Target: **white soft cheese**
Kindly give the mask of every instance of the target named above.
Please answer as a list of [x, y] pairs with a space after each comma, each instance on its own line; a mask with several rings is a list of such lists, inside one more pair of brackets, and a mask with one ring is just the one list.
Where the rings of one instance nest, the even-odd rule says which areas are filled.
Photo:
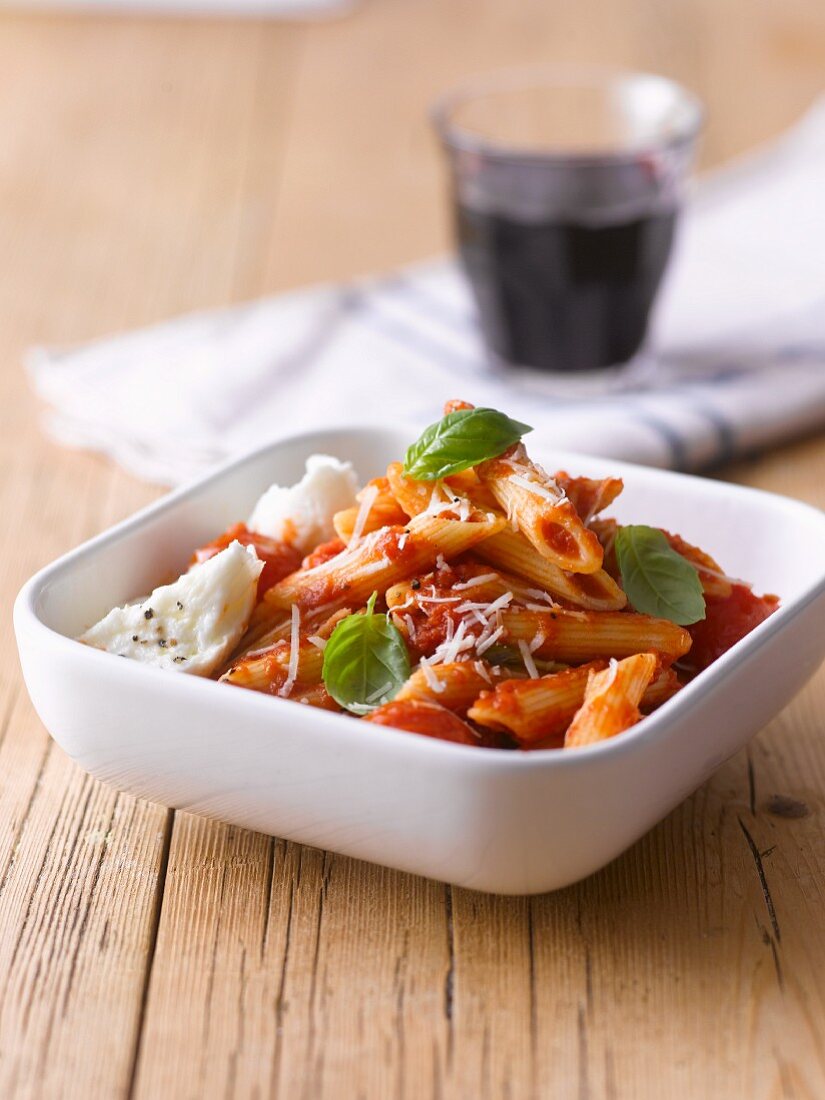
[[80, 638], [85, 644], [158, 667], [208, 677], [229, 657], [245, 630], [255, 604], [258, 579], [263, 567], [253, 548], [233, 541], [227, 548], [182, 576], [172, 584], [157, 588], [150, 596], [138, 603], [114, 609]]
[[298, 483], [290, 487], [272, 485], [258, 501], [247, 523], [250, 530], [273, 538], [290, 542], [303, 553], [308, 553], [319, 544], [335, 537], [333, 517], [336, 512], [356, 505], [357, 479], [351, 464], [326, 455], [315, 454], [309, 457], [306, 463], [306, 472]]

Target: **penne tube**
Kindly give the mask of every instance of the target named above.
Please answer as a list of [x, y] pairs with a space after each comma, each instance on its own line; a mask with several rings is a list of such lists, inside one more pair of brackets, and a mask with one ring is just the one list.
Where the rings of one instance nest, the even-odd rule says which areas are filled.
[[676, 694], [682, 687], [676, 672], [673, 668], [660, 668], [655, 676], [648, 686], [640, 704], [642, 710], [647, 713], [651, 712]]
[[[486, 727], [508, 733], [524, 748], [546, 748], [561, 747], [565, 731], [583, 702], [589, 675], [608, 668], [608, 662], [601, 660], [536, 679], [506, 681], [496, 686], [495, 690], [482, 692], [469, 710], [468, 718]], [[680, 686], [672, 668], [659, 671], [646, 689], [640, 705], [645, 710], [651, 710], [671, 696]]]
[[591, 574], [601, 568], [603, 556], [601, 544], [595, 534], [586, 527], [562, 489], [537, 465], [530, 461], [522, 443], [505, 454], [482, 463], [476, 468], [479, 478], [490, 490], [508, 517], [542, 557], [568, 572]]
[[[258, 643], [257, 648], [248, 648], [246, 654], [237, 656], [220, 678], [222, 682], [279, 695], [289, 679], [296, 685], [318, 684], [322, 680], [323, 646], [337, 624], [352, 612], [347, 608], [339, 610], [330, 616], [301, 623], [300, 616], [289, 614], [285, 625], [280, 623], [273, 633], [279, 635], [268, 644]], [[298, 642], [296, 661], [291, 669], [293, 633], [297, 634]], [[295, 697], [294, 692], [288, 689], [284, 692], [290, 699]]]
[[[242, 659], [230, 667], [220, 678], [221, 682], [272, 694], [280, 694], [289, 679], [289, 670], [291, 647], [289, 641], [278, 641], [263, 652]], [[323, 661], [323, 651], [305, 639], [299, 645], [295, 684], [317, 684], [321, 680]], [[292, 693], [287, 691], [286, 696], [291, 697]]]
[[370, 534], [329, 561], [311, 569], [295, 572], [270, 589], [253, 614], [248, 635], [252, 640], [265, 634], [274, 618], [295, 605], [306, 613], [324, 607], [327, 613], [343, 605], [358, 606], [365, 603], [374, 590], [383, 595], [387, 588], [405, 578], [431, 568], [440, 556], [447, 560], [466, 551], [502, 528], [505, 520], [495, 517], [466, 522], [423, 514], [412, 519], [406, 527], [396, 526], [384, 528]]
[[583, 701], [589, 676], [608, 667], [606, 661], [596, 661], [537, 679], [508, 681], [497, 686], [494, 691], [483, 691], [469, 710], [469, 718], [480, 725], [507, 733], [518, 741], [522, 747], [561, 747], [564, 733]]
[[420, 700], [435, 702], [449, 710], [464, 715], [483, 691], [492, 689], [496, 684], [515, 676], [524, 676], [524, 672], [491, 665], [480, 660], [419, 667], [396, 694], [395, 701]]
[[357, 539], [384, 526], [403, 525], [407, 523], [409, 516], [399, 505], [389, 486], [388, 478], [375, 478], [357, 494], [358, 504], [338, 512], [333, 516], [333, 522], [337, 535], [345, 544], [349, 544], [355, 531]]
[[641, 719], [639, 705], [657, 667], [657, 655], [650, 653], [638, 653], [621, 661], [613, 662], [606, 670], [590, 674], [583, 703], [566, 731], [564, 745], [565, 749], [579, 747], [610, 738], [626, 730]]
[[399, 462], [393, 462], [387, 468], [387, 479], [390, 490], [399, 507], [412, 516], [417, 515], [425, 510], [430, 503], [434, 489], [438, 483], [425, 483], [406, 477], [403, 472], [403, 464]]
[[663, 663], [669, 665], [687, 652], [691, 644], [690, 635], [685, 629], [669, 621], [631, 612], [582, 612], [559, 609], [545, 613], [515, 609], [503, 611], [501, 617], [505, 632], [502, 641], [513, 642], [542, 639], [533, 652], [537, 657], [575, 664], [599, 658], [623, 658], [645, 651], [652, 651], [660, 655]]
[[510, 574], [516, 574], [528, 580], [531, 586], [541, 589], [575, 606], [596, 611], [616, 611], [627, 605], [626, 595], [614, 579], [603, 569], [587, 574], [566, 572], [540, 554], [520, 532], [506, 527], [483, 543], [475, 551], [477, 556]]
[[553, 476], [553, 480], [566, 495], [581, 518], [583, 523], [588, 524], [591, 519], [616, 500], [623, 490], [624, 484], [621, 478], [610, 477], [598, 480], [585, 477], [572, 477], [565, 471], [558, 471]]
[[733, 585], [745, 583], [727, 576], [716, 561], [708, 554], [699, 548], [687, 542], [678, 535], [674, 535], [665, 530], [661, 529], [673, 549], [687, 560], [697, 571], [705, 595], [723, 599], [730, 597]]

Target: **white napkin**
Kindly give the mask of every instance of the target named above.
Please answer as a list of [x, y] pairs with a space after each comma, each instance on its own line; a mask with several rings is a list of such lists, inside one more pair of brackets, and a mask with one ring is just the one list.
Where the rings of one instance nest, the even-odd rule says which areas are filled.
[[503, 409], [558, 446], [675, 468], [699, 468], [825, 427], [825, 99], [778, 143], [701, 182], [684, 220], [678, 251], [657, 311], [652, 374], [610, 394], [560, 396], [557, 387], [542, 374], [494, 371], [485, 361], [467, 288], [454, 262], [443, 260], [348, 285], [312, 288], [224, 310], [193, 315], [72, 350], [34, 350], [27, 363], [34, 388], [50, 406], [44, 422], [53, 437], [69, 445], [99, 450], [141, 477], [164, 484], [180, 483], [231, 455], [278, 436], [340, 423], [385, 423], [399, 417], [424, 425], [438, 418], [444, 398], [454, 397]]

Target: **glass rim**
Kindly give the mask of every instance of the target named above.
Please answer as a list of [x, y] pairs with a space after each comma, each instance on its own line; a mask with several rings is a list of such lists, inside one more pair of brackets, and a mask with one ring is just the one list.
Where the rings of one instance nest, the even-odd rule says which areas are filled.
[[[441, 95], [430, 109], [431, 121], [447, 150], [472, 153], [503, 161], [593, 166], [610, 165], [635, 160], [641, 156], [676, 150], [695, 141], [704, 126], [707, 111], [700, 98], [687, 87], [668, 77], [646, 71], [594, 64], [560, 63], [539, 63], [505, 68], [468, 78]], [[544, 149], [496, 141], [455, 123], [450, 116], [457, 108], [491, 92], [528, 89], [543, 86], [605, 88], [611, 84], [638, 80], [652, 80], [669, 87], [688, 108], [687, 122], [674, 133], [658, 139], [649, 139], [611, 149], [566, 149], [550, 144]]]

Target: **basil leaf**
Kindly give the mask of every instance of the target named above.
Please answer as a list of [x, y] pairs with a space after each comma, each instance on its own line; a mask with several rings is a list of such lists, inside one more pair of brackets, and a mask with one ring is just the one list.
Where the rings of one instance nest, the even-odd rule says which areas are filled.
[[498, 456], [533, 429], [508, 417], [502, 413], [490, 408], [460, 409], [448, 414], [425, 430], [416, 442], [409, 447], [405, 456], [404, 473], [415, 480], [432, 481], [460, 472], [485, 460]]
[[637, 611], [671, 621], [680, 625], [689, 625], [705, 618], [705, 602], [701, 583], [696, 571], [686, 559], [672, 548], [661, 531], [645, 525], [632, 525], [620, 528], [617, 534], [615, 547], [624, 589], [631, 604]]
[[324, 649], [323, 668], [323, 679], [328, 692], [336, 702], [353, 713], [363, 715], [393, 698], [410, 673], [409, 655], [402, 635], [386, 616], [373, 614], [377, 593], [373, 593], [365, 611], [350, 615], [336, 626]]

